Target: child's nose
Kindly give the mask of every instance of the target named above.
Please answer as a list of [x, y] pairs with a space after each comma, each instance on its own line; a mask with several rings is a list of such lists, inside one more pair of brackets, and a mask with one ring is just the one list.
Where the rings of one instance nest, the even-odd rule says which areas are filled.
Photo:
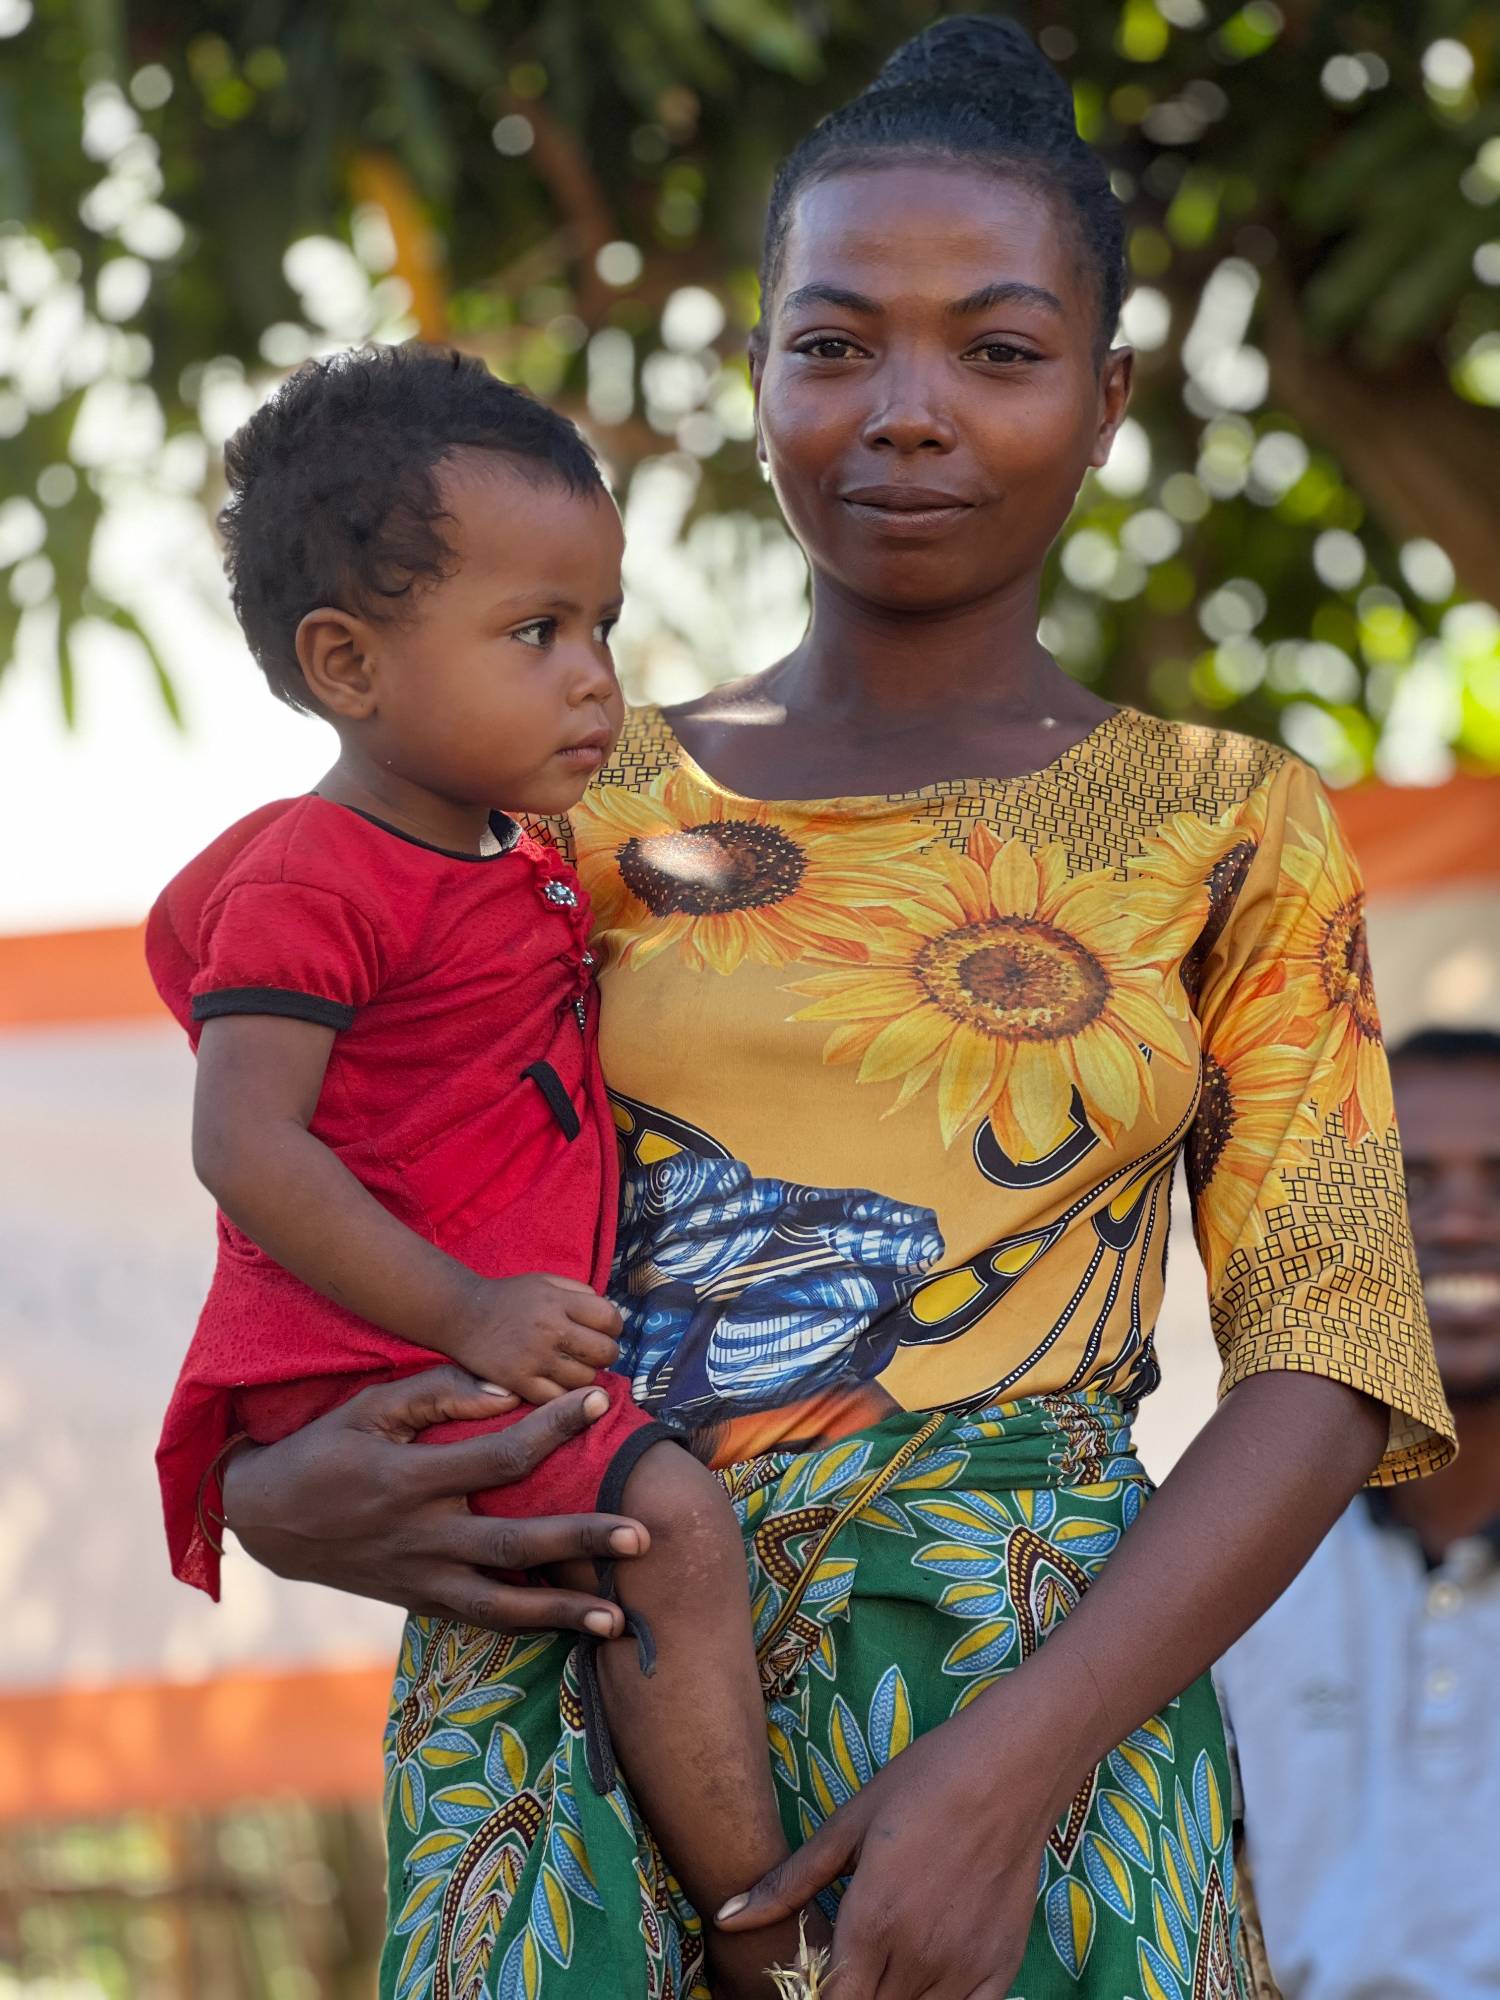
[[616, 692], [618, 684], [613, 664], [607, 654], [602, 655], [593, 646], [581, 650], [572, 684], [572, 700], [579, 705], [592, 701], [601, 702], [609, 700]]

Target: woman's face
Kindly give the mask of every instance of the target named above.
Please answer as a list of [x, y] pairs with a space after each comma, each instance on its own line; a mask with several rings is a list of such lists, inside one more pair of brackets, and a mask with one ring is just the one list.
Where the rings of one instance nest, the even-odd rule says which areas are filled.
[[767, 301], [763, 343], [753, 357], [760, 447], [785, 516], [816, 572], [863, 602], [888, 609], [951, 609], [1005, 592], [1037, 571], [1067, 517], [1086, 469], [1103, 463], [1128, 401], [1132, 355], [1122, 348], [1096, 366], [1097, 303], [1094, 273], [1080, 252], [1073, 223], [1047, 195], [967, 167], [906, 163], [842, 174], [806, 188], [796, 200], [775, 295]]

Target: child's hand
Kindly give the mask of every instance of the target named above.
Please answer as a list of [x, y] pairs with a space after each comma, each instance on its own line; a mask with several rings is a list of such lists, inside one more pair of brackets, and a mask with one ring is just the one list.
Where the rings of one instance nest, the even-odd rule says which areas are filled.
[[513, 1278], [481, 1281], [447, 1351], [474, 1374], [532, 1404], [542, 1404], [592, 1381], [598, 1371], [611, 1367], [618, 1357], [621, 1316], [615, 1307], [585, 1284], [555, 1275], [535, 1273]]

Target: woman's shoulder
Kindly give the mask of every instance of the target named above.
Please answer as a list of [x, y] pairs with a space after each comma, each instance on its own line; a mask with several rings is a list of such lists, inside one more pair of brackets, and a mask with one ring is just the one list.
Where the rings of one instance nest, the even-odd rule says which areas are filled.
[[1306, 768], [1285, 748], [1250, 735], [1193, 722], [1167, 719], [1122, 707], [1100, 747], [1105, 757], [1118, 762], [1122, 771], [1180, 797], [1185, 808], [1217, 818]]
[[679, 752], [676, 737], [660, 705], [648, 704], [627, 708], [622, 730], [610, 759], [595, 782], [600, 784], [634, 790], [649, 784], [676, 761]]

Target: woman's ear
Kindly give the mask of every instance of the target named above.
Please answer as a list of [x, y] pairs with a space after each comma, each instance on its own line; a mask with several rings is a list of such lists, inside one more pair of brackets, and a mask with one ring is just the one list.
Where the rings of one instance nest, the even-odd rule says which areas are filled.
[[754, 407], [756, 457], [763, 466], [766, 462], [766, 452], [759, 414], [759, 405], [765, 354], [765, 338], [762, 327], [759, 323], [752, 331], [747, 344], [750, 378]]
[[355, 721], [369, 719], [376, 711], [375, 676], [371, 629], [365, 619], [325, 605], [306, 614], [300, 622], [294, 639], [297, 657], [310, 694], [329, 716]]
[[1128, 409], [1132, 386], [1135, 355], [1132, 348], [1121, 346], [1109, 350], [1100, 371], [1099, 386], [1099, 422], [1089, 462], [1092, 467], [1102, 467], [1108, 459], [1116, 435]]

